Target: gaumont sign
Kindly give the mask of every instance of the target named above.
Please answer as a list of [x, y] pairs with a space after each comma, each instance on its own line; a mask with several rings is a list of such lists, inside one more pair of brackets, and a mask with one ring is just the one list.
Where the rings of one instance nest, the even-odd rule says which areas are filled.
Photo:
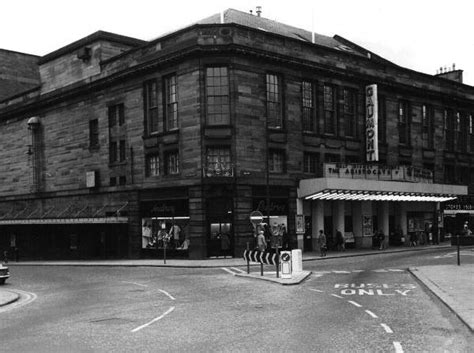
[[366, 86], [366, 162], [375, 162], [379, 160], [378, 145], [378, 111], [377, 88], [377, 84], [374, 84]]
[[375, 164], [356, 164], [334, 163], [324, 163], [324, 177], [332, 177], [358, 179], [371, 179], [376, 180], [399, 181], [433, 183], [433, 173], [429, 170], [407, 166], [391, 166]]

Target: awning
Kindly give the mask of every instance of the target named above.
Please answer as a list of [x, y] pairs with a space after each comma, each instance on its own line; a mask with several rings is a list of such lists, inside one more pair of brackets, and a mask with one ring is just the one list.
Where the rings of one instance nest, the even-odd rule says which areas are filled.
[[116, 205], [92, 205], [88, 204], [84, 205], [80, 205], [72, 203], [63, 207], [57, 206], [52, 206], [48, 208], [38, 207], [28, 207], [21, 209], [12, 209], [7, 212], [0, 213], [0, 225], [37, 224], [95, 224], [128, 223], [127, 211], [128, 201], [127, 203]]
[[386, 181], [353, 179], [330, 178], [301, 179], [298, 191], [298, 197], [308, 200], [334, 200], [357, 201], [403, 201], [426, 202], [443, 202], [456, 199], [458, 195], [467, 195], [467, 186], [442, 184], [424, 183], [417, 183]]

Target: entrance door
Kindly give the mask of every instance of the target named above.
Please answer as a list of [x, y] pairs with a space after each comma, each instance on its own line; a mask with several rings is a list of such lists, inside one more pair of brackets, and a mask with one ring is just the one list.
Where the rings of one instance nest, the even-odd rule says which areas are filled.
[[207, 256], [209, 257], [232, 256], [234, 243], [233, 238], [233, 233], [232, 220], [233, 216], [232, 207], [232, 198], [213, 198], [208, 200], [207, 211], [208, 222], [207, 239]]

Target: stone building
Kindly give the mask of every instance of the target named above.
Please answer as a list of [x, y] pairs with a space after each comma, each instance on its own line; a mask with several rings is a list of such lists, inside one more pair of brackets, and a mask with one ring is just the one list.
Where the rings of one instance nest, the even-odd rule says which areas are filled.
[[[474, 88], [462, 83], [462, 73], [429, 75], [403, 68], [339, 36], [326, 37], [260, 17], [230, 9], [149, 42], [100, 31], [40, 58], [19, 54], [32, 74], [23, 90], [14, 89], [0, 96], [0, 248], [17, 248], [22, 258], [119, 258], [162, 257], [165, 244], [169, 256], [182, 256], [196, 259], [222, 255], [239, 256], [249, 243], [253, 247], [255, 228], [250, 221], [250, 212], [260, 211], [275, 232], [286, 228], [288, 245], [308, 251], [315, 247], [317, 230], [324, 228], [331, 238], [338, 229], [357, 247], [370, 247], [371, 234], [378, 228], [391, 235], [392, 246], [429, 226], [436, 235], [443, 226], [443, 203], [473, 192], [474, 176]], [[376, 108], [375, 115], [366, 108]]]

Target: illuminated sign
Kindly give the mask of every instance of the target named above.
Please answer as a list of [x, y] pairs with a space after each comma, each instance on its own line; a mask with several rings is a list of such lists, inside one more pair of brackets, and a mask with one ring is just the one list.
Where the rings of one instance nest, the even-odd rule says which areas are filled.
[[377, 84], [366, 86], [366, 162], [373, 162], [379, 160], [378, 145], [378, 112], [377, 89]]

